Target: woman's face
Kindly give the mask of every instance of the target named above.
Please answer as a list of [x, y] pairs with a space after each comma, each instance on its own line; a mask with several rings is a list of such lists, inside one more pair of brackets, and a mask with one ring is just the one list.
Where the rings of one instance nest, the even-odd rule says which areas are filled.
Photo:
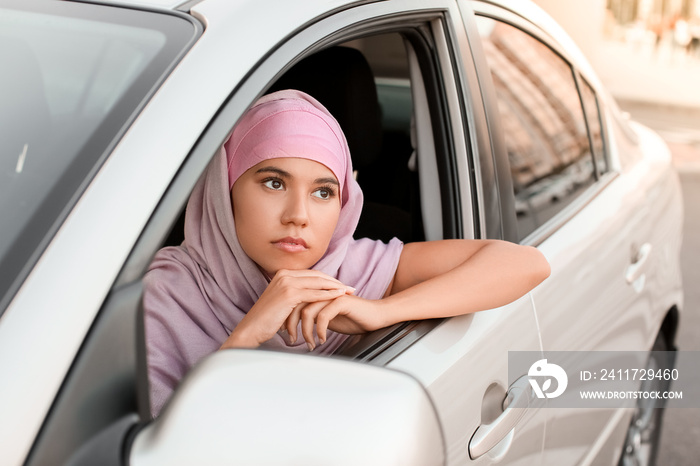
[[309, 269], [323, 256], [327, 249], [336, 226], [341, 208], [339, 184], [332, 171], [322, 164], [311, 160], [298, 158], [278, 158], [264, 161], [248, 170], [236, 180], [231, 191], [234, 217], [239, 241], [245, 253], [271, 277], [280, 269]]

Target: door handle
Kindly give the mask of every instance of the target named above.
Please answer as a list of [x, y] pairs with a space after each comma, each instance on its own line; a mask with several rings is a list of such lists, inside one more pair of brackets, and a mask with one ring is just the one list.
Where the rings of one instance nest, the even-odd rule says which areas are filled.
[[649, 243], [644, 243], [638, 250], [634, 256], [631, 265], [626, 269], [625, 279], [628, 284], [632, 284], [640, 278], [644, 272], [645, 266], [650, 256], [652, 249], [652, 245]]
[[495, 420], [488, 424], [482, 424], [476, 430], [469, 443], [469, 455], [472, 460], [476, 459], [491, 450], [509, 434], [523, 417], [528, 407], [534, 407], [533, 401], [535, 398], [534, 392], [529, 382], [529, 377], [526, 375], [521, 377], [512, 384], [503, 403], [503, 411]]

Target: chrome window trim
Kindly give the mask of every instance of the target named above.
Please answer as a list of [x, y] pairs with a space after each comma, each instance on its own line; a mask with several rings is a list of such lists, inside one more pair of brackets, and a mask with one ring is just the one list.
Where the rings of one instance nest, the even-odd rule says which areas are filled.
[[615, 171], [610, 171], [606, 173], [590, 186], [572, 202], [549, 220], [536, 229], [531, 233], [520, 241], [520, 244], [534, 246], [538, 246], [554, 234], [565, 224], [573, 218], [607, 188], [620, 174]]
[[[574, 69], [574, 75], [584, 113], [584, 119], [586, 126], [595, 169], [595, 174], [597, 181], [606, 173], [611, 171], [611, 165], [608, 132], [605, 122], [605, 118], [602, 103], [600, 96], [593, 86], [578, 70]], [[599, 119], [598, 123], [600, 127], [602, 142], [602, 157], [605, 161], [606, 167], [606, 171], [601, 173], [598, 164], [598, 158], [595, 154], [595, 147], [590, 128], [589, 117], [583, 92], [583, 86], [587, 86], [591, 90], [595, 104], [595, 111]]]

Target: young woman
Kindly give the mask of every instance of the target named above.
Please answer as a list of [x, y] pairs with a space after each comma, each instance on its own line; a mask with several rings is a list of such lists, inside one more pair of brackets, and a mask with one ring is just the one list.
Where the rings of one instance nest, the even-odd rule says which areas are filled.
[[326, 109], [309, 95], [296, 91], [280, 91], [261, 98], [242, 118], [193, 191], [187, 207], [184, 244], [159, 250], [145, 279], [144, 300], [148, 366], [152, 413], [156, 415], [186, 371], [204, 356], [219, 349], [267, 347], [300, 352], [331, 354], [349, 335], [367, 332], [403, 321], [459, 315], [502, 306], [524, 295], [549, 275], [549, 265], [537, 249], [501, 241], [481, 240], [451, 240], [403, 244], [398, 239], [385, 243], [368, 239], [352, 239], [362, 208], [362, 192], [353, 177], [349, 149], [339, 125]]

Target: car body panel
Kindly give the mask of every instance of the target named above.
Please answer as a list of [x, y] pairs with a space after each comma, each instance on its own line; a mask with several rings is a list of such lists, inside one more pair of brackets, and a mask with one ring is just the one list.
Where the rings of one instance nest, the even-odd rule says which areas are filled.
[[[678, 266], [669, 264], [668, 257], [678, 256], [680, 245], [677, 232], [680, 228], [679, 185], [674, 175], [669, 175], [669, 164], [662, 154], [656, 162], [651, 160], [631, 166], [623, 174], [615, 177], [574, 217], [538, 246], [551, 263], [553, 274], [547, 283], [533, 292], [539, 318], [545, 351], [643, 351], [650, 348], [671, 303], [680, 304]], [[544, 462], [562, 464], [588, 464], [583, 458], [601, 460], [590, 453], [592, 443], [603, 450], [607, 436], [619, 439], [623, 437], [631, 412], [622, 409], [590, 411], [573, 408], [552, 410]], [[645, 244], [652, 245], [651, 256], [642, 275], [633, 283], [626, 283], [625, 275], [640, 247]], [[674, 285], [661, 289], [652, 284], [668, 280], [674, 281]], [[633, 215], [622, 218], [617, 214], [624, 205]], [[649, 224], [648, 218], [658, 218], [664, 227]], [[582, 285], [594, 283], [594, 292]], [[621, 442], [613, 442], [618, 454]], [[662, 182], [656, 177], [661, 173], [666, 182]], [[652, 277], [658, 274], [669, 278]]]
[[[471, 438], [479, 427], [492, 421], [491, 415], [504, 411], [499, 402], [509, 389], [507, 367], [508, 350], [539, 351], [542, 347], [531, 297], [527, 295], [511, 304], [495, 310], [453, 318], [443, 322], [390, 362], [387, 367], [399, 369], [418, 377], [432, 397], [443, 427], [447, 452], [447, 464], [463, 464], [470, 461], [469, 447]], [[460, 192], [470, 194], [462, 197], [462, 237], [502, 235], [498, 200], [498, 186], [492, 182], [496, 170], [488, 155], [492, 143], [474, 64], [480, 62], [472, 56], [473, 50], [467, 35], [469, 20], [460, 16], [459, 10], [452, 8], [449, 12], [448, 34], [453, 52], [442, 50], [441, 62], [456, 149], [456, 165]], [[543, 410], [532, 409], [515, 428], [515, 434], [475, 461], [481, 465], [497, 461], [501, 464], [529, 464], [541, 461], [546, 419]], [[489, 209], [496, 213], [493, 217], [484, 213]], [[461, 94], [467, 102], [458, 102]], [[472, 176], [470, 167], [474, 167], [476, 176]], [[464, 10], [469, 5], [459, 5]]]
[[[509, 387], [507, 367], [508, 351], [540, 351], [540, 345], [532, 301], [528, 295], [505, 307], [450, 319], [444, 322], [414, 344], [386, 366], [413, 374], [426, 387], [434, 402], [443, 427], [447, 449], [447, 464], [463, 464], [470, 461], [468, 447], [473, 434], [481, 424], [485, 424], [493, 420], [492, 413], [501, 411], [500, 402], [492, 399], [497, 394], [504, 397]], [[531, 464], [540, 462], [545, 428], [545, 409], [531, 410], [515, 429], [515, 439], [508, 440], [479, 459], [477, 464]], [[509, 350], [503, 351], [502, 346], [507, 346]]]

